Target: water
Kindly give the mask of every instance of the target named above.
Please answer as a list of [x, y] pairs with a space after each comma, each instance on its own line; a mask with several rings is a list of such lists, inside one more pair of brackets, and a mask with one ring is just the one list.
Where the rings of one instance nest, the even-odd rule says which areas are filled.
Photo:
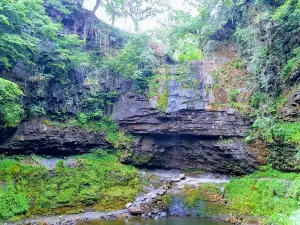
[[164, 218], [155, 220], [151, 219], [131, 218], [133, 219], [126, 220], [106, 221], [98, 221], [96, 220], [92, 221], [88, 221], [77, 223], [77, 225], [229, 225], [226, 223], [220, 222], [203, 219], [193, 218]]

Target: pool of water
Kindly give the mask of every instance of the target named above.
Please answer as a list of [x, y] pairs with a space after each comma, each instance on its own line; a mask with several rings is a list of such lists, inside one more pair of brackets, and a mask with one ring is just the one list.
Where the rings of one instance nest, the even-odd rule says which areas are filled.
[[98, 221], [96, 220], [77, 223], [77, 225], [229, 225], [226, 223], [202, 219], [192, 218], [164, 218], [155, 220], [153, 219], [148, 219], [132, 218], [128, 220], [104, 221]]

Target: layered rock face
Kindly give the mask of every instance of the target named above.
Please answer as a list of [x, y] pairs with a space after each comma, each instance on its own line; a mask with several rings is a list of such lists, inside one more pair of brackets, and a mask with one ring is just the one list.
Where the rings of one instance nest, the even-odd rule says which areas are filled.
[[[215, 84], [212, 76], [213, 72], [217, 70], [234, 58], [234, 54], [229, 49], [226, 54], [216, 55], [209, 60], [193, 62], [189, 65], [194, 76], [186, 79], [196, 80], [198, 82], [192, 87], [186, 87], [173, 75], [169, 81], [168, 98], [168, 104], [165, 114], [156, 109], [155, 102], [145, 96], [132, 93], [128, 93], [122, 96], [114, 106], [113, 117], [123, 129], [138, 137], [134, 155], [128, 161], [139, 166], [188, 169], [198, 169], [207, 171], [225, 173], [244, 174], [253, 171], [257, 166], [266, 163], [267, 153], [262, 156], [260, 151], [256, 151], [254, 147], [247, 147], [244, 138], [246, 130], [249, 126], [250, 122], [236, 111], [230, 108], [226, 105], [227, 99], [226, 87], [221, 88]], [[221, 97], [219, 90], [216, 96], [215, 89], [224, 91]]]
[[0, 139], [0, 153], [17, 154], [33, 154], [31, 153], [50, 155], [65, 155], [85, 153], [91, 149], [97, 147], [108, 148], [112, 146], [105, 140], [104, 135], [94, 133], [74, 127], [70, 128], [64, 128], [47, 124], [47, 122], [43, 120], [30, 120], [32, 121], [25, 122], [20, 125], [15, 133], [9, 138], [4, 141]]
[[184, 110], [180, 110], [175, 113], [162, 114], [152, 107], [145, 97], [132, 94], [125, 94], [115, 106], [113, 117], [117, 120], [122, 128], [139, 137], [136, 146], [134, 156], [130, 159], [133, 164], [141, 166], [169, 168], [194, 169], [198, 169], [215, 172], [234, 173], [245, 173], [250, 172], [256, 167], [257, 163], [255, 154], [248, 151], [243, 139], [246, 130], [250, 122], [231, 111]]

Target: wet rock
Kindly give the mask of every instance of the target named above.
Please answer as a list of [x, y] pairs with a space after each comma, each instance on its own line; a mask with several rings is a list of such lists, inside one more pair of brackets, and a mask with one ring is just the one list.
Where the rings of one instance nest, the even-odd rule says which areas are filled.
[[131, 207], [132, 205], [132, 203], [127, 203], [125, 206], [127, 209]]
[[136, 216], [138, 215], [142, 215], [144, 212], [144, 211], [141, 207], [135, 206], [129, 208], [129, 213]]
[[167, 190], [163, 189], [162, 189], [160, 190], [159, 190], [157, 194], [161, 196], [167, 193]]
[[288, 96], [287, 97], [287, 101], [285, 105], [280, 109], [280, 119], [285, 121], [292, 122], [296, 122], [300, 121], [300, 90], [298, 90], [295, 94]]
[[167, 213], [165, 212], [161, 212], [160, 215], [160, 217], [166, 217], [167, 215]]
[[[265, 165], [261, 164], [268, 161], [261, 158], [269, 156], [266, 154], [262, 154], [249, 148], [243, 138], [238, 138], [218, 139], [210, 137], [184, 136], [179, 135], [171, 136], [145, 136], [141, 137], [137, 144], [132, 157], [127, 160], [135, 165], [143, 166], [156, 167], [171, 169], [177, 169], [179, 168], [185, 170], [195, 169], [203, 171], [236, 174], [244, 174], [253, 172], [258, 165]], [[138, 163], [131, 159], [139, 156], [137, 155], [151, 155], [150, 160]]]
[[113, 118], [118, 121], [120, 125], [132, 134], [141, 135], [147, 134], [148, 135], [170, 135], [175, 134], [180, 131], [180, 135], [213, 136], [217, 137], [221, 136], [228, 137], [243, 137], [249, 124], [249, 121], [237, 114], [231, 112], [223, 111], [190, 110], [181, 110], [174, 113], [161, 114], [159, 111], [151, 106], [148, 100], [145, 96], [129, 93], [122, 96], [119, 101], [114, 105]]
[[184, 109], [171, 113], [163, 114], [153, 107], [145, 96], [128, 93], [121, 97], [119, 101], [114, 105], [113, 118], [118, 121], [119, 125], [130, 133], [138, 137], [132, 157], [127, 158], [126, 162], [137, 166], [156, 167], [171, 169], [198, 169], [211, 172], [218, 172], [234, 174], [246, 174], [254, 171], [258, 165], [268, 161], [258, 157], [254, 151], [249, 151], [244, 139], [245, 131], [249, 126], [250, 122], [237, 113], [231, 110], [223, 110], [215, 111], [204, 109], [200, 110]]

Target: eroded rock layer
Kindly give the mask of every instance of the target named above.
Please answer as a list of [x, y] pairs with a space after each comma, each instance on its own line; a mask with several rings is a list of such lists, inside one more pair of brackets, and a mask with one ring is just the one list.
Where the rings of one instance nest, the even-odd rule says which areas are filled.
[[134, 156], [127, 160], [135, 165], [153, 167], [189, 169], [197, 169], [216, 172], [241, 174], [253, 171], [259, 163], [258, 157], [255, 152], [248, 150], [247, 146], [243, 139], [246, 130], [250, 122], [231, 110], [225, 111], [191, 110], [181, 110], [173, 113], [163, 114], [152, 108], [147, 98], [139, 95], [127, 94], [120, 98], [119, 102], [115, 105], [113, 117], [119, 122], [121, 127], [132, 134], [136, 135], [140, 138], [136, 143]]
[[18, 154], [20, 153], [33, 154], [31, 153], [50, 155], [64, 155], [84, 153], [88, 152], [91, 148], [100, 147], [107, 148], [112, 146], [105, 140], [104, 134], [94, 133], [75, 127], [67, 128], [56, 126], [51, 126], [48, 120], [35, 119], [30, 121], [22, 123], [15, 132], [9, 138], [4, 141], [0, 139], [0, 153]]

